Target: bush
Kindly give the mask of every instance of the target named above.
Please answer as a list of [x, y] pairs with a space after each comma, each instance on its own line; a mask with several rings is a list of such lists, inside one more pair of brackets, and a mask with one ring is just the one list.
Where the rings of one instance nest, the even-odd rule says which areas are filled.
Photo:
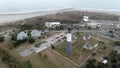
[[0, 37], [0, 42], [3, 42], [4, 41], [4, 37]]
[[23, 43], [24, 43], [28, 40], [26, 39], [22, 39], [24, 40], [17, 40], [14, 42], [13, 43], [13, 47], [16, 47]]
[[29, 38], [28, 42], [30, 43], [34, 43], [35, 41], [35, 39], [31, 38]]
[[119, 41], [115, 41], [114, 44], [116, 46], [120, 46], [120, 42]]
[[53, 49], [54, 51], [55, 48], [54, 44], [53, 46], [52, 44], [51, 49]]
[[94, 52], [93, 51], [92, 56], [95, 56], [97, 54]]

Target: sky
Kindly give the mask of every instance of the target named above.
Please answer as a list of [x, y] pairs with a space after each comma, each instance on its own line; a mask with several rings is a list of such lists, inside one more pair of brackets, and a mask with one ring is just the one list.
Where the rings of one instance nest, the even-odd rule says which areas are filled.
[[42, 9], [41, 10], [45, 9], [60, 8], [77, 8], [75, 7], [84, 8], [91, 8], [95, 9], [93, 8], [97, 9], [95, 8], [100, 9], [114, 9], [118, 10], [119, 9], [120, 11], [120, 0], [0, 0], [0, 12], [8, 11], [12, 11], [19, 10], [19, 11], [26, 10], [36, 10], [40, 9], [38, 10]]

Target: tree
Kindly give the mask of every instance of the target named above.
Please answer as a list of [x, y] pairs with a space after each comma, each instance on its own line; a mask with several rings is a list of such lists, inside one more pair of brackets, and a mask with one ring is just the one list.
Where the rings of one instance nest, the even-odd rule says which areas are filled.
[[94, 62], [95, 64], [96, 60], [97, 59], [91, 58], [93, 59], [88, 59], [87, 61], [86, 68], [95, 68]]
[[107, 32], [109, 32], [109, 33], [113, 34], [113, 31], [111, 30]]
[[29, 38], [28, 41], [30, 43], [34, 43], [35, 41], [35, 39], [31, 38]]
[[15, 40], [13, 41], [18, 40], [16, 39], [17, 35], [12, 35], [11, 40]]
[[97, 68], [105, 68], [105, 67], [102, 63], [98, 63]]
[[52, 44], [51, 49], [53, 49], [54, 51], [55, 48], [54, 44], [53, 46]]
[[0, 37], [0, 42], [3, 42], [4, 41], [4, 37]]
[[120, 42], [119, 41], [115, 41], [114, 44], [116, 46], [120, 46]]

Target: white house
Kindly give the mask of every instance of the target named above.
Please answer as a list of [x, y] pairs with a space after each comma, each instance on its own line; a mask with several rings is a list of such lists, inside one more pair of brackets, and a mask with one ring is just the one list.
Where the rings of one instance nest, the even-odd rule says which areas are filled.
[[21, 31], [23, 32], [18, 33], [17, 38], [17, 40], [22, 40], [27, 38], [28, 37], [27, 32]]
[[87, 40], [91, 38], [91, 35], [89, 34], [87, 34], [83, 36], [83, 40]]
[[35, 30], [33, 30], [30, 32], [31, 36], [31, 37], [36, 38], [41, 36], [41, 31]]
[[99, 27], [97, 28], [101, 28], [101, 23], [95, 23], [91, 22], [86, 24], [87, 26], [88, 27], [95, 28]]
[[83, 20], [84, 22], [88, 22], [89, 20], [89, 16], [83, 16]]
[[45, 26], [47, 27], [51, 27], [60, 26], [61, 23], [59, 22], [45, 22]]

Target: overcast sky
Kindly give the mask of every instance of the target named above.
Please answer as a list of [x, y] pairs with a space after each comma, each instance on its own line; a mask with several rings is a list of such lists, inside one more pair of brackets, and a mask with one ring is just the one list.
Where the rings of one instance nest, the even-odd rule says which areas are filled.
[[49, 9], [54, 8], [61, 8], [66, 7], [64, 8], [73, 7], [88, 8], [99, 8], [97, 9], [101, 8], [99, 9], [105, 9], [103, 8], [107, 9], [105, 8], [110, 9], [108, 8], [112, 9], [116, 8], [114, 9], [120, 9], [120, 3], [119, 5], [120, 1], [120, 0], [0, 0], [0, 11], [3, 10], [8, 10], [8, 9], [12, 11], [13, 10], [23, 10], [21, 9], [25, 10], [38, 9], [45, 9], [43, 8], [47, 9], [51, 8]]

